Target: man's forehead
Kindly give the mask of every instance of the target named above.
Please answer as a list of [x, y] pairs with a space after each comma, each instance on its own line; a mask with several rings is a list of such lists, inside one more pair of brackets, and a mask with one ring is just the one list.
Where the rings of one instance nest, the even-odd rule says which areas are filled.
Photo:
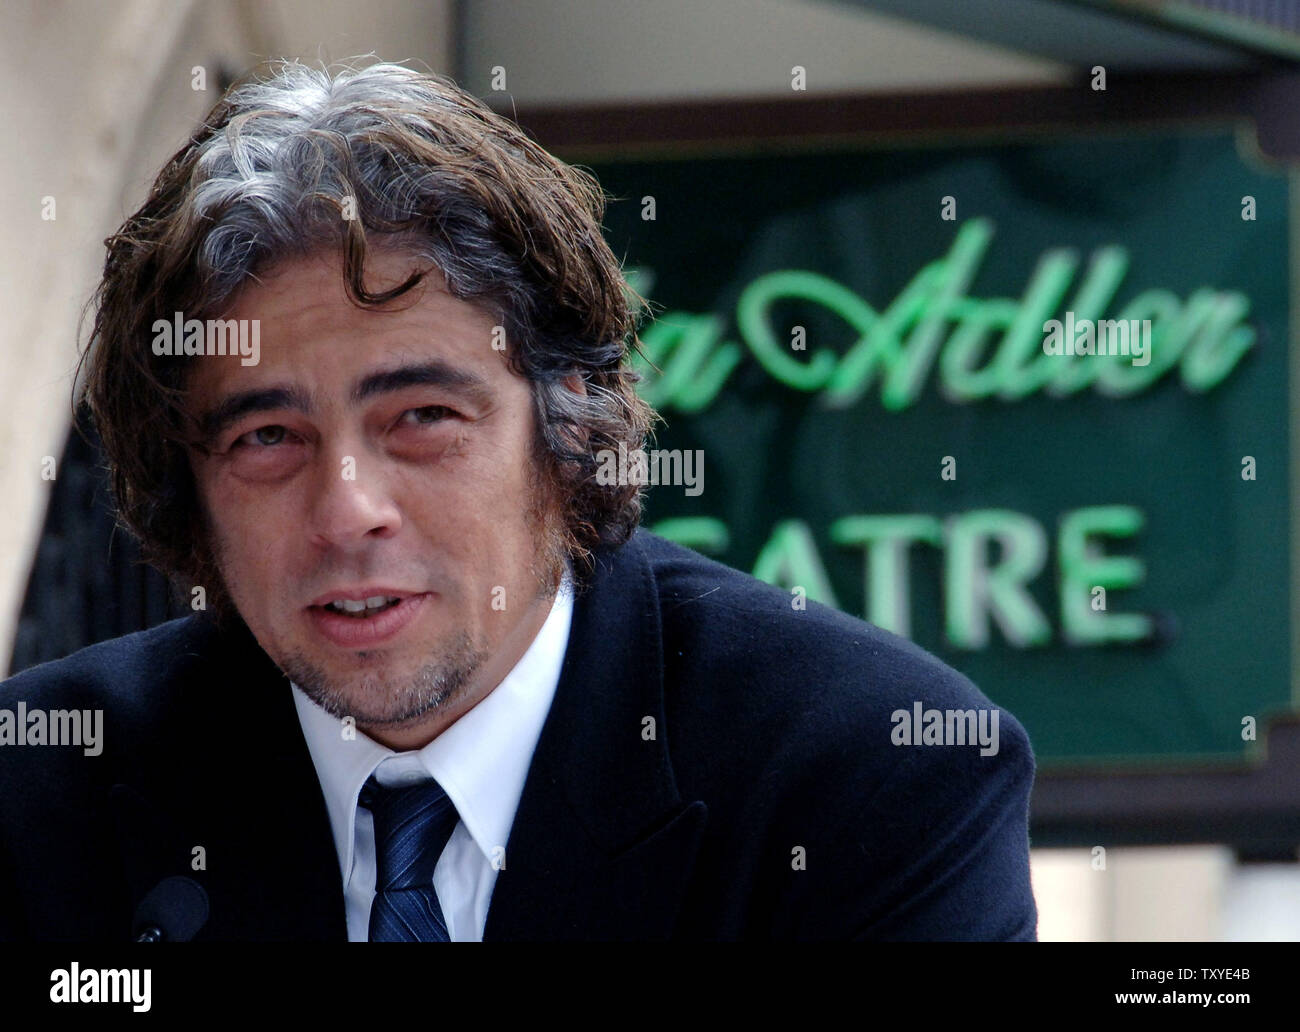
[[226, 317], [271, 318], [284, 321], [332, 321], [343, 316], [385, 315], [400, 323], [403, 317], [419, 318], [435, 311], [441, 316], [468, 319], [488, 318], [486, 313], [475, 305], [458, 300], [450, 293], [441, 270], [408, 251], [385, 247], [370, 247], [365, 262], [364, 286], [370, 293], [379, 293], [402, 285], [414, 272], [422, 273], [420, 281], [402, 295], [380, 305], [358, 306], [347, 296], [341, 254], [326, 252], [281, 261], [240, 286], [225, 311]]
[[[201, 396], [280, 380], [286, 375], [316, 380], [357, 378], [421, 364], [440, 363], [489, 383], [518, 378], [506, 361], [496, 318], [476, 305], [453, 298], [435, 267], [409, 292], [381, 306], [358, 306], [347, 297], [343, 285], [341, 260], [315, 256], [278, 265], [271, 274], [244, 286], [223, 313], [222, 319], [258, 321], [259, 363], [249, 367], [222, 356], [195, 356], [190, 388]], [[413, 255], [378, 249], [367, 261], [367, 290], [376, 291], [400, 284], [418, 265]]]

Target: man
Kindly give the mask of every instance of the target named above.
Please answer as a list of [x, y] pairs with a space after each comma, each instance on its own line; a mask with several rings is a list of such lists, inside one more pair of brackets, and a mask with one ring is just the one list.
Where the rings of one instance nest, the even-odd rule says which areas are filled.
[[[2, 706], [29, 714], [103, 713], [100, 746], [0, 749], [0, 936], [29, 939], [123, 939], [141, 931], [201, 939], [1034, 939], [1025, 815], [1034, 762], [1024, 730], [958, 674], [906, 641], [820, 605], [792, 606], [790, 595], [640, 530], [640, 488], [595, 476], [601, 454], [643, 446], [652, 418], [625, 363], [635, 319], [617, 261], [602, 238], [600, 188], [447, 81], [386, 64], [336, 76], [288, 63], [271, 79], [234, 89], [160, 174], [145, 205], [110, 240], [84, 378], [123, 521], [196, 609], [195, 615], [26, 671], [3, 685]], [[922, 708], [993, 720], [997, 743], [901, 742], [898, 716]], [[198, 883], [206, 902], [157, 904], [156, 888], [181, 875]]]

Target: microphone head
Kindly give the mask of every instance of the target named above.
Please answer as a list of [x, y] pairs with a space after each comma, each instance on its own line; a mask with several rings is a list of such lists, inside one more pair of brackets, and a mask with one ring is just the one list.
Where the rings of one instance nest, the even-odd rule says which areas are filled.
[[163, 941], [190, 941], [206, 923], [210, 913], [207, 893], [198, 882], [186, 876], [171, 876], [162, 880], [145, 896], [135, 910], [132, 939], [138, 939], [145, 930], [152, 927], [161, 928]]

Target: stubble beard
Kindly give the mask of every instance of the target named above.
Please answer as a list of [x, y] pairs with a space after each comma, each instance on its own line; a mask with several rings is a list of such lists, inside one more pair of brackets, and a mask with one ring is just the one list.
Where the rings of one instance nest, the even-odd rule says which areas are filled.
[[333, 677], [298, 652], [283, 657], [278, 664], [286, 675], [305, 695], [329, 714], [339, 719], [352, 718], [358, 727], [397, 729], [417, 722], [435, 711], [446, 708], [461, 699], [475, 674], [491, 654], [476, 647], [468, 632], [462, 630], [445, 636], [432, 651], [429, 658], [411, 676], [397, 679], [379, 672], [364, 674], [358, 679]]

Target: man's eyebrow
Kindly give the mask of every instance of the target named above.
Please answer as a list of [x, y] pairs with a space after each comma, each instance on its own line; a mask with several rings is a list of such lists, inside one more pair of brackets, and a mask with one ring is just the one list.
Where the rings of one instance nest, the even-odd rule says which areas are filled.
[[210, 440], [218, 435], [234, 422], [247, 414], [278, 409], [293, 409], [309, 413], [312, 408], [311, 399], [298, 387], [288, 386], [243, 391], [232, 394], [200, 418], [199, 425], [203, 439]]
[[482, 405], [492, 399], [492, 392], [486, 380], [474, 373], [451, 366], [439, 361], [403, 365], [392, 369], [368, 375], [357, 383], [350, 398], [355, 404], [380, 394], [392, 392], [413, 386], [438, 386], [448, 388], [467, 397], [470, 401]]

